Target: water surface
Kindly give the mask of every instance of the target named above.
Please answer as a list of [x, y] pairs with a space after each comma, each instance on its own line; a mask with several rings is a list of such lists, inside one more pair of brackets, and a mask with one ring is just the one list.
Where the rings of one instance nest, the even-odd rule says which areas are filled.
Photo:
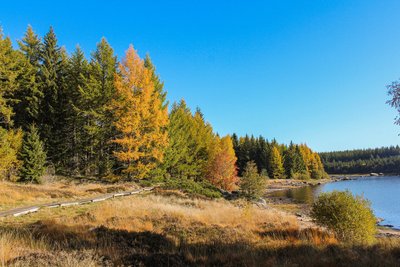
[[307, 186], [293, 189], [278, 191], [272, 193], [273, 196], [284, 197], [288, 197], [303, 203], [313, 203], [314, 199], [322, 192], [329, 192], [335, 190], [348, 190], [354, 194], [361, 195], [370, 200], [372, 208], [376, 216], [385, 219], [381, 223], [381, 225], [393, 225], [393, 228], [400, 229], [400, 176], [381, 176], [379, 177], [360, 177], [354, 180], [334, 182], [326, 184], [314, 186]]

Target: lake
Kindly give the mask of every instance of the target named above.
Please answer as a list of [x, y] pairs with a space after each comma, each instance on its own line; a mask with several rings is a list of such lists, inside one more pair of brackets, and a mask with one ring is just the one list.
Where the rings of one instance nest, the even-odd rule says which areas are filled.
[[379, 224], [384, 225], [393, 225], [393, 228], [400, 229], [400, 176], [381, 176], [379, 177], [360, 177], [353, 180], [341, 181], [314, 186], [308, 186], [292, 189], [273, 192], [272, 195], [279, 197], [287, 197], [303, 203], [313, 203], [314, 199], [322, 192], [329, 192], [335, 190], [348, 190], [354, 194], [361, 195], [370, 200], [372, 208], [376, 216], [385, 219]]

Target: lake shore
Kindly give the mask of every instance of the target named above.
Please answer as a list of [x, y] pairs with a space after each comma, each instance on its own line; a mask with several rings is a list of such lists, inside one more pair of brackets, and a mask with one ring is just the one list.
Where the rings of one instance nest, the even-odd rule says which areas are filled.
[[285, 190], [289, 189], [302, 187], [307, 186], [313, 186], [338, 181], [335, 179], [331, 179], [311, 180], [303, 180], [283, 179], [269, 179], [267, 182], [267, 187], [266, 194], [277, 191], [281, 190]]
[[[301, 226], [305, 228], [310, 227], [317, 227], [310, 216], [311, 206], [305, 203], [300, 203], [288, 197], [274, 196], [272, 193], [277, 191], [286, 190], [308, 186], [315, 186], [335, 182], [355, 179], [358, 177], [369, 177], [369, 175], [331, 175], [331, 179], [311, 180], [306, 181], [302, 180], [278, 179], [274, 180], [270, 179], [267, 183], [267, 188], [265, 196], [268, 203], [275, 208], [280, 209], [295, 215]], [[400, 238], [400, 230], [391, 227], [378, 225], [377, 230], [377, 238], [383, 237]]]

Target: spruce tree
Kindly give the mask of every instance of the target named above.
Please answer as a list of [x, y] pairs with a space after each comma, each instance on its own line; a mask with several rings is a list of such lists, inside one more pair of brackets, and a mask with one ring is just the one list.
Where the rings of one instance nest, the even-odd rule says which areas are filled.
[[66, 65], [63, 62], [65, 57], [61, 49], [58, 45], [56, 36], [52, 27], [45, 36], [41, 52], [41, 60], [42, 62], [40, 70], [40, 89], [43, 95], [43, 100], [41, 101], [40, 108], [39, 123], [41, 135], [43, 139], [49, 160], [51, 161], [58, 171], [64, 157], [63, 136], [59, 134], [64, 126], [64, 119], [63, 112], [65, 99], [63, 94], [64, 80], [64, 70], [61, 69]]
[[20, 170], [20, 181], [33, 182], [37, 183], [41, 183], [41, 177], [43, 176], [45, 169], [46, 158], [46, 154], [44, 150], [43, 144], [40, 139], [37, 128], [33, 125], [31, 125], [28, 132], [25, 135], [23, 142], [22, 148], [20, 154], [20, 158], [22, 162], [22, 166]]
[[85, 157], [83, 161], [85, 175], [105, 176], [111, 173], [112, 168], [115, 163], [113, 153], [117, 146], [111, 142], [116, 134], [114, 126], [113, 115], [109, 105], [115, 94], [115, 87], [114, 83], [116, 71], [117, 60], [112, 48], [108, 43], [104, 37], [97, 45], [96, 49], [92, 54], [88, 69], [89, 75], [84, 81], [83, 87], [80, 91], [81, 105], [78, 112], [85, 118], [84, 134], [83, 138], [85, 141], [84, 145]]
[[151, 59], [149, 54], [146, 54], [146, 56], [144, 60], [144, 66], [150, 71], [151, 75], [151, 79], [154, 85], [155, 91], [158, 94], [162, 108], [166, 108], [168, 106], [167, 95], [166, 91], [164, 89], [164, 82], [160, 80], [160, 78], [156, 71], [156, 69]]
[[209, 171], [210, 157], [215, 146], [216, 142], [216, 137], [210, 124], [205, 121], [203, 116], [199, 108], [193, 115], [183, 100], [178, 104], [174, 104], [170, 114], [170, 121], [168, 133], [169, 135], [169, 145], [166, 150], [165, 161], [163, 166], [166, 170], [173, 178], [184, 179], [191, 179], [197, 181], [201, 181], [205, 179]]
[[82, 50], [77, 46], [68, 63], [67, 83], [66, 98], [67, 100], [65, 114], [66, 130], [65, 134], [66, 136], [65, 142], [67, 143], [66, 150], [66, 168], [71, 175], [79, 175], [84, 171], [85, 153], [84, 149], [86, 144], [86, 140], [84, 140], [85, 118], [81, 112], [85, 107], [81, 97], [81, 92], [84, 88], [86, 82], [88, 78], [88, 63]]
[[18, 41], [19, 47], [22, 52], [29, 61], [31, 65], [35, 67], [37, 71], [39, 67], [41, 58], [41, 47], [42, 45], [41, 40], [30, 25], [28, 25], [28, 27], [26, 31], [24, 36], [21, 41]]
[[178, 104], [174, 102], [169, 117], [169, 121], [168, 132], [169, 144], [166, 150], [163, 164], [163, 168], [172, 178], [183, 179], [192, 177], [199, 172], [197, 167], [194, 162], [195, 158], [194, 149], [196, 146], [193, 136], [193, 130], [194, 124], [191, 112], [183, 99]]
[[308, 174], [306, 168], [306, 166], [302, 156], [298, 145], [295, 145], [291, 142], [288, 148], [284, 153], [284, 163], [285, 173], [287, 177], [288, 178], [292, 178], [295, 176], [300, 176], [298, 175], [307, 176]]
[[18, 77], [19, 86], [14, 95], [13, 109], [15, 113], [14, 118], [15, 126], [20, 127], [26, 130], [31, 123], [38, 123], [40, 102], [43, 95], [40, 89], [39, 84], [40, 55], [41, 41], [37, 35], [34, 32], [31, 26], [29, 26], [22, 40], [18, 42], [21, 52], [25, 56], [21, 58], [20, 65], [21, 71]]
[[257, 166], [256, 165], [254, 161], [249, 161], [246, 165], [243, 174], [240, 185], [242, 193], [246, 198], [251, 199], [256, 199], [262, 196], [265, 190], [266, 185], [266, 181], [264, 177], [258, 174]]

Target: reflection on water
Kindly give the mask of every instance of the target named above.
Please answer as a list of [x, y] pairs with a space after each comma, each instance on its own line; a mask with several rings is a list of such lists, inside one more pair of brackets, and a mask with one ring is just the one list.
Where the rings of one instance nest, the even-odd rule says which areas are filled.
[[363, 178], [361, 177], [354, 180], [336, 182], [314, 186], [308, 186], [292, 189], [273, 192], [271, 195], [277, 197], [288, 197], [298, 202], [311, 204], [318, 195], [322, 192], [329, 192], [335, 190], [348, 190], [357, 195], [362, 195], [369, 200], [376, 216], [385, 219], [381, 224], [385, 225], [386, 224], [392, 225], [396, 228], [400, 228], [400, 177], [396, 176], [384, 176], [382, 177], [373, 177]]
[[320, 193], [320, 186], [305, 186], [303, 187], [285, 190], [281, 190], [277, 191], [271, 193], [271, 196], [278, 197], [285, 197], [290, 198], [298, 202], [310, 204], [313, 203], [314, 199], [318, 194], [319, 191]]

